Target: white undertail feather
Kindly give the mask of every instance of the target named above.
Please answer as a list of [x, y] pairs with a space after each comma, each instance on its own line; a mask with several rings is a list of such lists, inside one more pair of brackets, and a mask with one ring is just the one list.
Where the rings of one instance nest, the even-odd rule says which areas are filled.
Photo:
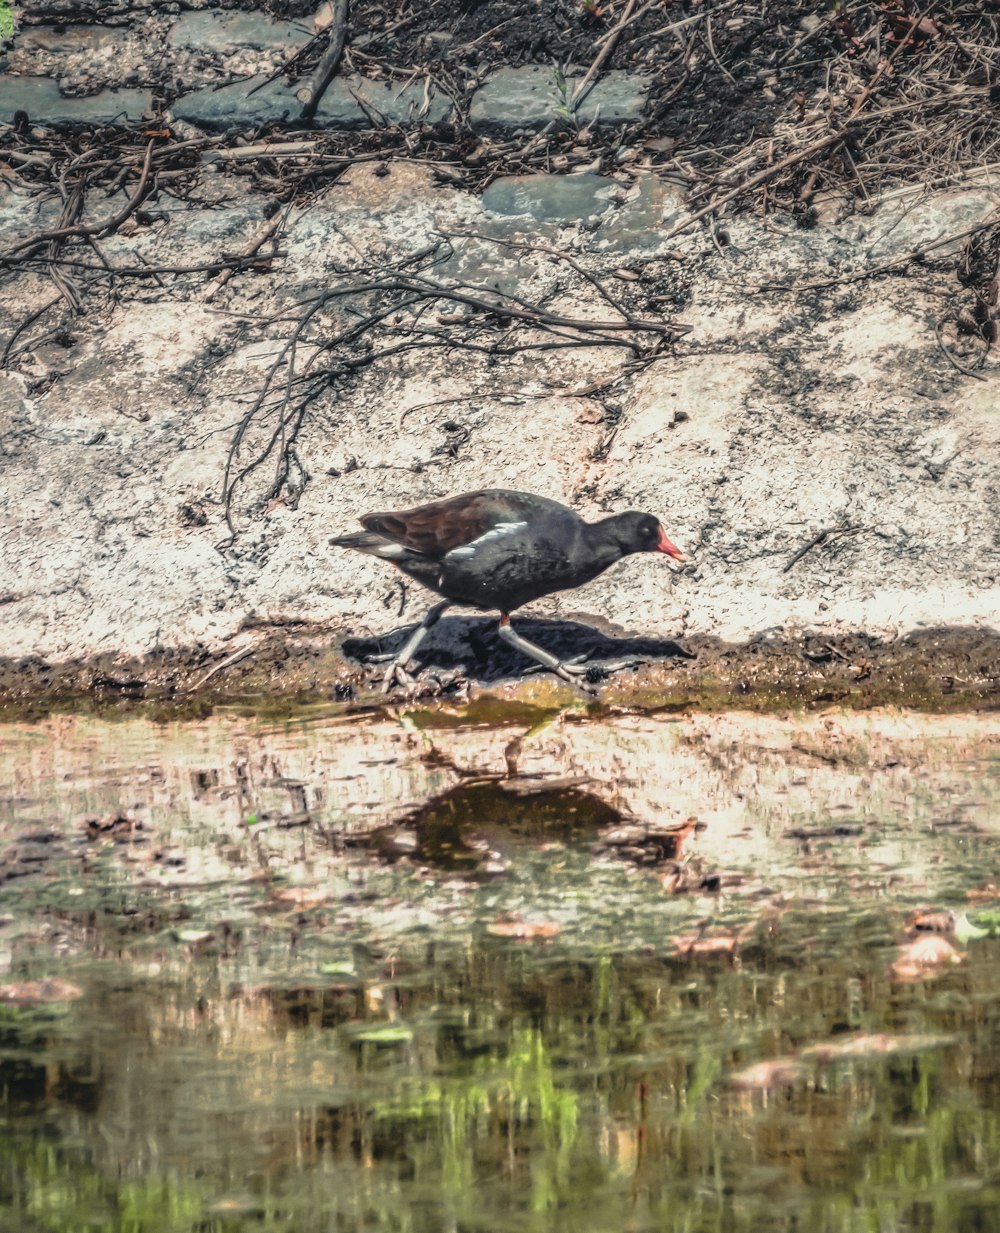
[[337, 546], [351, 549], [391, 561], [399, 560], [406, 557], [408, 550], [402, 545], [393, 542], [374, 532], [361, 532], [332, 538], [331, 542]]

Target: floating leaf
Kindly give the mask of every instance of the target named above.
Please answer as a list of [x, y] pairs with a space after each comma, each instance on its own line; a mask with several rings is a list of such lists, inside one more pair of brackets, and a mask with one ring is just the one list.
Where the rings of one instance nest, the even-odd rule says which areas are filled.
[[56, 978], [46, 978], [39, 980], [13, 983], [0, 986], [0, 1004], [4, 1005], [25, 1007], [73, 1001], [83, 997], [83, 991], [77, 986], [67, 981]]
[[352, 1038], [357, 1042], [384, 1045], [409, 1043], [413, 1038], [413, 1033], [410, 1028], [402, 1024], [386, 1024], [362, 1029], [354, 1033]]
[[955, 919], [954, 934], [959, 944], [964, 944], [970, 941], [989, 936], [992, 931], [988, 928], [982, 928], [972, 923], [964, 913]]
[[953, 1036], [926, 1034], [896, 1035], [861, 1032], [831, 1041], [821, 1042], [803, 1049], [800, 1056], [822, 1062], [828, 1062], [867, 1057], [915, 1053], [952, 1044], [957, 1038]]
[[801, 1078], [804, 1072], [803, 1066], [792, 1056], [778, 1058], [759, 1062], [731, 1075], [729, 1081], [731, 1085], [742, 1088], [764, 1090], [780, 1086], [786, 1086]]
[[511, 917], [498, 920], [487, 927], [487, 931], [494, 936], [522, 940], [546, 940], [558, 936], [561, 932], [561, 924], [551, 921], [530, 921]]
[[1000, 908], [994, 908], [992, 909], [982, 910], [977, 913], [977, 922], [988, 929], [992, 933], [1000, 932]]
[[671, 941], [677, 953], [685, 957], [709, 957], [732, 956], [735, 952], [738, 940], [735, 936], [728, 934], [710, 936], [688, 935], [674, 937]]
[[943, 937], [934, 933], [923, 935], [901, 947], [899, 956], [890, 968], [890, 976], [897, 981], [910, 982], [934, 975], [949, 966], [962, 963], [965, 958]]
[[289, 886], [276, 889], [271, 896], [276, 902], [297, 908], [306, 909], [318, 906], [326, 902], [329, 896], [326, 888], [299, 886]]
[[335, 975], [354, 976], [356, 972], [354, 961], [351, 959], [329, 961], [321, 966], [321, 972], [326, 975]]

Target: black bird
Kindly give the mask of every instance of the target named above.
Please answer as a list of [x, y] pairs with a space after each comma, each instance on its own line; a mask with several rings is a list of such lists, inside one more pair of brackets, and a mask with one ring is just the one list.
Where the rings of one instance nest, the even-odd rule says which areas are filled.
[[586, 584], [624, 556], [639, 552], [660, 552], [679, 560], [685, 559], [653, 515], [633, 511], [614, 515], [592, 524], [585, 523], [574, 511], [549, 498], [517, 491], [493, 489], [463, 494], [403, 511], [367, 514], [360, 519], [364, 532], [333, 537], [330, 543], [383, 558], [444, 599], [431, 608], [385, 674], [383, 692], [398, 679], [406, 680], [406, 668], [429, 629], [451, 604], [501, 611], [499, 637], [567, 681], [588, 671], [576, 661], [561, 661], [513, 631], [509, 615], [512, 610], [550, 593]]

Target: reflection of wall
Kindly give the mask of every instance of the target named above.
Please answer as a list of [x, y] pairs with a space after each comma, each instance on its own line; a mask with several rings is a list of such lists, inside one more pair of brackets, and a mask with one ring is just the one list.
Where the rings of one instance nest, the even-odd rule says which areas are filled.
[[90, 816], [126, 811], [149, 821], [154, 844], [224, 854], [220, 841], [249, 821], [262, 846], [262, 860], [288, 855], [317, 857], [315, 831], [329, 837], [393, 823], [472, 774], [502, 775], [513, 765], [520, 775], [567, 778], [623, 814], [668, 824], [694, 816], [704, 825], [696, 840], [699, 852], [716, 863], [797, 855], [781, 837], [790, 828], [827, 820], [852, 820], [879, 834], [878, 860], [907, 862], [906, 830], [956, 817], [951, 795], [964, 788], [970, 767], [983, 768], [984, 784], [975, 804], [962, 806], [961, 820], [995, 825], [996, 774], [991, 720], [985, 717], [932, 717], [888, 712], [784, 718], [738, 714], [658, 717], [620, 716], [595, 724], [567, 714], [528, 734], [516, 728], [457, 727], [421, 732], [404, 718], [342, 719], [265, 727], [225, 715], [200, 723], [157, 726], [138, 719], [112, 723], [59, 716], [38, 725], [11, 725], [0, 740], [0, 779], [15, 789], [2, 806], [9, 825], [63, 819], [71, 832]]

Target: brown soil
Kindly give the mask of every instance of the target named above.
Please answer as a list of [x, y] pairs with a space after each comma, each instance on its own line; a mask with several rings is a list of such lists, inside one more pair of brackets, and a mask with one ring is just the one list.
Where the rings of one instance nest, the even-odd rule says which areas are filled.
[[[459, 704], [466, 718], [498, 719], [515, 710], [560, 708], [579, 699], [593, 706], [641, 710], [738, 708], [759, 711], [831, 705], [859, 709], [882, 705], [901, 705], [934, 711], [1000, 709], [1000, 633], [973, 629], [933, 629], [887, 642], [856, 635], [838, 638], [762, 639], [735, 647], [707, 637], [688, 639], [684, 645], [609, 638], [568, 622], [524, 621], [518, 623], [526, 635], [563, 654], [585, 650], [601, 657], [649, 656], [645, 663], [603, 679], [593, 700], [546, 673], [511, 679], [516, 668], [487, 620], [467, 622], [471, 664], [462, 674], [452, 649], [428, 647], [416, 686], [408, 695], [397, 690], [385, 698], [379, 690], [382, 669], [345, 655], [345, 646], [357, 656], [375, 650], [375, 643], [338, 639], [330, 632], [310, 625], [255, 629], [252, 650], [237, 662], [199, 647], [166, 649], [142, 658], [106, 655], [54, 664], [38, 658], [0, 659], [0, 715], [7, 719], [30, 718], [63, 708], [107, 710], [143, 708], [163, 718], [206, 713], [216, 704], [245, 702], [260, 711], [283, 712], [303, 703], [327, 702], [366, 707], [439, 698]], [[391, 650], [400, 638], [384, 640]]]

